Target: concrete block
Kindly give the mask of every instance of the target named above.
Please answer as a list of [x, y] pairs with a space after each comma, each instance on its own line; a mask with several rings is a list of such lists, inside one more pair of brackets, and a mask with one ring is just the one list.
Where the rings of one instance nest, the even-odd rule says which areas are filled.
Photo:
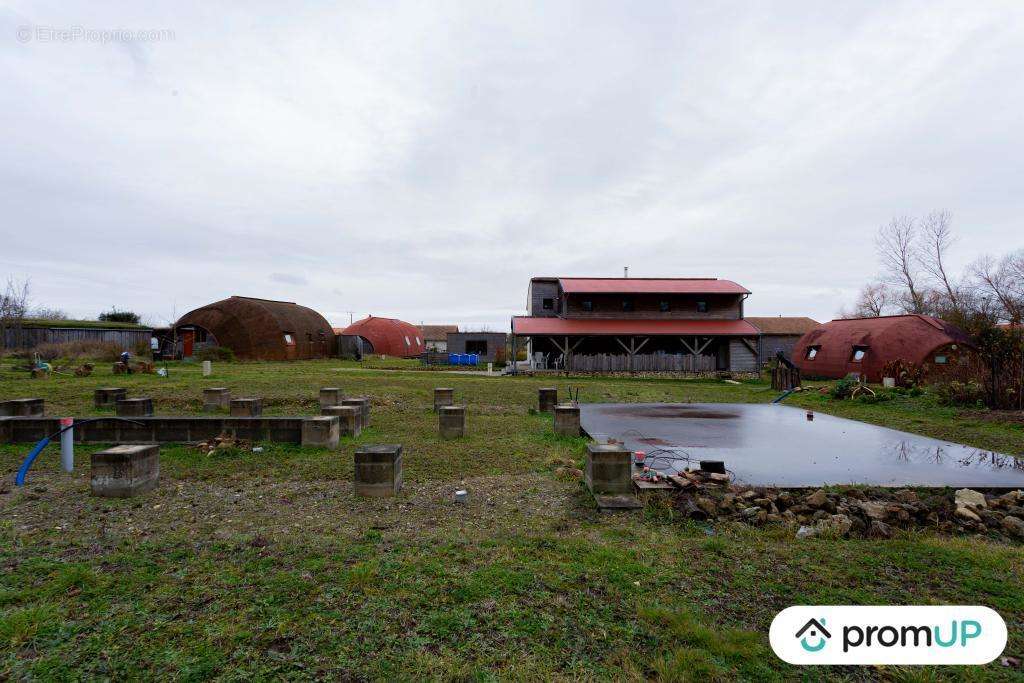
[[159, 478], [159, 448], [155, 445], [121, 445], [91, 454], [91, 490], [93, 495], [107, 497], [129, 497], [149, 491], [157, 486]]
[[465, 433], [466, 410], [465, 406], [441, 406], [438, 411], [439, 429], [440, 436], [445, 439], [453, 439], [463, 437]]
[[440, 407], [453, 405], [454, 401], [454, 388], [434, 388], [433, 408], [436, 413]]
[[126, 398], [124, 399], [118, 399], [115, 404], [116, 415], [120, 417], [144, 417], [153, 415], [153, 403], [151, 398]]
[[324, 415], [335, 416], [339, 419], [339, 432], [341, 436], [357, 436], [361, 433], [362, 427], [362, 413], [360, 407], [336, 405], [327, 407], [322, 409]]
[[123, 399], [127, 398], [127, 391], [125, 388], [113, 387], [107, 387], [103, 388], [98, 388], [94, 390], [94, 406], [98, 408], [105, 407], [112, 407], [116, 405], [117, 400]]
[[354, 486], [356, 495], [370, 497], [396, 496], [402, 486], [402, 446], [394, 444], [360, 446], [355, 452]]
[[0, 402], [0, 416], [25, 417], [40, 417], [44, 415], [44, 399], [40, 398], [26, 398], [24, 399], [13, 399]]
[[348, 406], [358, 406], [361, 412], [361, 427], [364, 429], [368, 427], [370, 422], [370, 399], [365, 397], [352, 397], [350, 398], [346, 398], [341, 401], [341, 405]]
[[580, 437], [580, 407], [570, 404], [559, 404], [554, 407], [554, 431], [557, 435]]
[[557, 404], [557, 388], [549, 387], [538, 388], [538, 408], [540, 412], [553, 412], [554, 408]]
[[231, 400], [230, 389], [222, 387], [203, 388], [203, 410], [209, 412], [215, 412], [224, 409], [230, 409]]
[[319, 402], [322, 412], [324, 408], [341, 405], [341, 403], [344, 398], [343, 392], [340, 388], [332, 387], [328, 387], [319, 389]]
[[233, 417], [258, 417], [262, 415], [262, 398], [237, 398], [230, 401], [230, 415]]
[[339, 446], [339, 418], [335, 416], [318, 416], [302, 420], [302, 428], [301, 445], [305, 447], [316, 447], [336, 450]]
[[632, 477], [632, 463], [631, 452], [620, 445], [602, 444], [588, 444], [584, 476], [585, 482], [592, 494], [625, 494], [632, 493], [634, 489]]

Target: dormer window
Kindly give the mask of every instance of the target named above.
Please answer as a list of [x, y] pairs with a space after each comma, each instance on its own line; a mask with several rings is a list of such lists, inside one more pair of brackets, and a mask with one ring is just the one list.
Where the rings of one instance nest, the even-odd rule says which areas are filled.
[[581, 302], [581, 307], [583, 311], [588, 312], [593, 312], [593, 300], [585, 300]]
[[864, 358], [867, 352], [868, 348], [867, 346], [854, 346], [851, 357], [851, 362], [861, 362]]
[[284, 333], [284, 340], [286, 345], [294, 345], [294, 341], [292, 335], [289, 333]]
[[814, 360], [818, 354], [820, 350], [821, 346], [809, 346], [805, 354], [805, 360]]
[[632, 298], [627, 298], [622, 300], [622, 310], [625, 312], [630, 312], [634, 311], [634, 302]]
[[696, 305], [696, 309], [698, 313], [708, 313], [708, 306], [706, 301], [698, 301]]
[[659, 311], [664, 313], [670, 312], [671, 308], [669, 300], [663, 300], [659, 302]]

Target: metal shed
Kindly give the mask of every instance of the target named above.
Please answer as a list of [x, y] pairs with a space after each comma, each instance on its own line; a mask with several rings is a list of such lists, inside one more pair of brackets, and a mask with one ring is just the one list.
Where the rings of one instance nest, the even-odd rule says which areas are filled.
[[331, 326], [325, 318], [317, 312], [296, 303], [238, 296], [234, 296], [191, 311], [181, 317], [175, 324], [179, 355], [189, 357], [202, 346], [222, 346], [232, 349], [238, 359], [255, 360], [287, 360], [325, 358], [331, 356], [334, 345], [334, 334]]
[[360, 336], [363, 341], [363, 352], [369, 354], [379, 354], [406, 358], [419, 356], [425, 349], [420, 329], [410, 323], [396, 319], [369, 316], [356, 322], [344, 329], [343, 334]]
[[887, 362], [898, 359], [926, 366], [944, 366], [958, 362], [964, 354], [973, 352], [972, 342], [964, 332], [950, 323], [924, 315], [901, 315], [881, 317], [833, 320], [806, 334], [798, 341], [793, 351], [794, 361], [805, 377], [842, 378], [852, 373], [863, 375], [871, 382], [881, 382], [882, 370]]

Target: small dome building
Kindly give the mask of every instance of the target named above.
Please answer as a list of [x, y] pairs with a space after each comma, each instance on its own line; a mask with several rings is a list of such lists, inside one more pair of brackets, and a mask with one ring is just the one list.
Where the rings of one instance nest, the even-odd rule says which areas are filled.
[[887, 362], [899, 359], [929, 368], [938, 368], [957, 363], [966, 354], [973, 353], [974, 347], [968, 335], [954, 325], [932, 317], [914, 314], [882, 317], [833, 320], [803, 335], [793, 348], [793, 360], [805, 377], [814, 378], [841, 379], [852, 373], [863, 375], [870, 382], [881, 382], [883, 368]]
[[174, 324], [178, 340], [178, 353], [183, 357], [191, 357], [195, 351], [204, 347], [219, 346], [230, 348], [237, 358], [247, 360], [292, 360], [326, 358], [333, 354], [334, 334], [331, 326], [323, 316], [313, 310], [295, 303], [238, 296], [233, 296], [186, 313]]
[[357, 321], [343, 330], [341, 334], [351, 336], [359, 336], [362, 340], [363, 352], [367, 354], [378, 354], [406, 358], [418, 356], [425, 351], [422, 333], [418, 327], [407, 322], [396, 319], [369, 316]]

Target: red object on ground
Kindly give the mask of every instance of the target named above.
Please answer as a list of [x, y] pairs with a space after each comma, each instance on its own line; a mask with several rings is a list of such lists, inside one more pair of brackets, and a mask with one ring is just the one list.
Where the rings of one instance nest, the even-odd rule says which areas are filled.
[[425, 349], [421, 332], [418, 327], [402, 320], [369, 316], [352, 324], [343, 330], [341, 334], [360, 336], [371, 345], [372, 349], [365, 349], [365, 353], [381, 354], [399, 357], [413, 357], [422, 354]]
[[570, 319], [551, 317], [513, 317], [512, 322], [513, 333], [517, 335], [689, 335], [702, 336], [758, 336], [758, 330], [744, 320], [684, 320], [604, 319]]

